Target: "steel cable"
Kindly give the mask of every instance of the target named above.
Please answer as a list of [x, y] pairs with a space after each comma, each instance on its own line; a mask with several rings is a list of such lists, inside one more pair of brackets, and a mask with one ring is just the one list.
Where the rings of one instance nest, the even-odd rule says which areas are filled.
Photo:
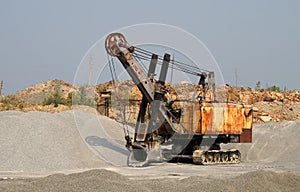
[[[169, 61], [175, 64], [174, 65], [180, 66], [180, 68], [183, 68], [193, 70], [198, 70], [202, 72], [209, 72], [208, 70], [200, 68], [196, 66], [190, 65], [183, 62], [172, 59]], [[136, 51], [140, 53], [148, 56], [151, 57], [153, 53], [144, 49], [137, 47], [135, 47], [135, 51]], [[163, 60], [163, 57], [158, 55], [158, 58], [159, 60]]]
[[[180, 65], [175, 64], [171, 63], [169, 64], [171, 64], [170, 68], [180, 71], [194, 75], [199, 76], [203, 73], [202, 72], [198, 72], [194, 70], [189, 68], [185, 68]], [[135, 54], [135, 58], [136, 56], [139, 60], [140, 59], [148, 61], [151, 61], [151, 58], [144, 55], [139, 54]], [[156, 62], [160, 65], [162, 65], [163, 61], [164, 60], [159, 60]]]

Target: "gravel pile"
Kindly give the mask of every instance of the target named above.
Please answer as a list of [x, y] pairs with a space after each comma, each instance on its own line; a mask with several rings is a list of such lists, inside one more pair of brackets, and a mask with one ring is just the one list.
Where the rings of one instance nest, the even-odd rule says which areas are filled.
[[56, 114], [52, 114], [41, 112], [27, 112], [27, 113], [11, 111], [0, 112], [0, 166], [0, 171], [11, 171], [38, 172], [59, 171], [77, 169], [86, 169], [103, 167], [102, 166], [106, 164], [98, 158], [87, 146], [80, 136], [77, 129], [76, 124], [74, 120], [73, 111], [68, 111]]
[[252, 161], [268, 163], [276, 163], [288, 165], [293, 165], [300, 166], [300, 144], [299, 140], [300, 132], [300, 120], [295, 121], [291, 121], [279, 122], [278, 123], [272, 122], [260, 124], [253, 125], [253, 139], [252, 143], [246, 144], [233, 144], [223, 145], [223, 148], [237, 148], [241, 151], [242, 155], [242, 159], [245, 161]]
[[[125, 147], [125, 143], [123, 125], [105, 116], [98, 116], [93, 114], [87, 113], [77, 110], [75, 110], [74, 113], [77, 128], [82, 138], [86, 143], [89, 148], [103, 161], [116, 166], [127, 166], [127, 159], [129, 152]], [[133, 128], [128, 127], [131, 137]]]

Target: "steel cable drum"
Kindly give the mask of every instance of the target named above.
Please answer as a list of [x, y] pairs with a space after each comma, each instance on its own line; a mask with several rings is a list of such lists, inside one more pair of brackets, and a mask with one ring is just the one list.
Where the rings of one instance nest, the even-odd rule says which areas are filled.
[[[130, 100], [138, 99], [139, 95], [133, 95], [128, 92], [136, 89], [134, 84], [130, 83], [130, 77], [117, 60], [112, 58], [119, 83], [118, 88], [122, 89], [119, 96], [124, 104], [115, 101], [114, 89], [112, 85], [107, 58], [107, 53], [111, 56], [118, 55], [118, 41], [122, 43], [126, 46], [132, 45], [162, 56], [164, 53], [175, 54], [175, 60], [182, 63], [173, 62], [181, 66], [190, 71], [196, 71], [183, 63], [187, 63], [198, 68], [215, 72], [216, 84], [224, 84], [223, 77], [219, 67], [213, 56], [207, 48], [201, 41], [191, 34], [177, 27], [161, 24], [149, 23], [151, 24], [141, 24], [125, 27], [112, 32], [115, 36], [105, 36], [97, 41], [87, 52], [78, 66], [74, 79], [74, 84], [79, 86], [86, 85], [91, 89], [89, 94], [86, 97], [90, 99], [99, 101], [99, 91], [104, 87], [94, 87], [99, 84], [104, 83], [106, 91], [112, 91], [111, 96], [111, 106], [120, 108], [125, 105], [128, 108], [125, 112], [129, 126], [136, 121], [134, 105]], [[95, 115], [94, 119], [89, 121], [97, 121], [99, 126], [85, 128], [81, 125], [78, 125], [79, 132], [90, 148], [102, 159], [116, 166], [127, 166], [126, 161], [127, 157], [124, 137], [122, 125], [117, 123], [119, 126], [112, 127], [107, 120], [113, 124], [113, 120]], [[183, 97], [181, 93], [192, 98], [195, 94], [195, 88], [189, 86], [190, 83], [197, 84], [200, 79], [190, 76], [183, 72], [173, 70], [173, 81], [178, 87], [168, 84], [173, 90], [177, 94]], [[115, 110], [110, 110], [111, 118], [119, 120], [120, 117]], [[189, 92], [183, 93], [180, 86], [188, 88]], [[75, 120], [82, 117], [78, 114], [74, 113]], [[168, 72], [167, 81], [170, 81], [171, 72]], [[223, 95], [225, 92], [220, 89], [217, 94]], [[144, 65], [148, 64], [145, 60], [141, 59]], [[111, 43], [104, 43], [108, 38]], [[97, 105], [93, 105], [92, 108], [97, 109]], [[187, 145], [188, 139], [182, 144]], [[131, 137], [134, 130], [132, 126], [131, 133]], [[158, 66], [157, 73], [160, 69], [160, 66]]]

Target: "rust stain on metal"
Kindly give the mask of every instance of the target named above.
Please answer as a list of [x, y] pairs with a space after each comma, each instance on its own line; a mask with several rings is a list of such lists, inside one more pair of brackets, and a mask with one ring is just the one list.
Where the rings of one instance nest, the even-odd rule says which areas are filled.
[[195, 118], [193, 112], [194, 107], [193, 103], [186, 103], [184, 106], [183, 110], [185, 111], [185, 112], [182, 118], [182, 123], [181, 123], [185, 129], [189, 132], [194, 132], [194, 129], [193, 118]]
[[241, 134], [240, 137], [240, 143], [251, 143], [252, 141], [252, 129], [243, 129]]
[[237, 104], [229, 103], [196, 103], [190, 102], [192, 103], [185, 103], [183, 108], [185, 112], [185, 114], [182, 118], [181, 124], [185, 127], [186, 130], [193, 133], [208, 134], [242, 134], [241, 142], [250, 140], [249, 135], [252, 128], [252, 106], [248, 105]]
[[241, 105], [242, 104], [220, 103], [205, 103], [201, 105], [201, 128], [199, 133], [204, 134], [241, 134], [244, 129], [252, 129], [252, 115], [251, 106]]

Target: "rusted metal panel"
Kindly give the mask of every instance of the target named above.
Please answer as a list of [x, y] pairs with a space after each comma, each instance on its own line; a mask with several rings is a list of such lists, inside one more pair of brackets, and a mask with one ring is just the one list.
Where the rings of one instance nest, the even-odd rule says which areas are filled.
[[194, 105], [193, 124], [193, 130], [191, 130], [195, 133], [199, 133], [201, 130], [201, 110], [200, 105]]
[[194, 128], [193, 119], [194, 113], [193, 115], [194, 105], [191, 103], [186, 103], [183, 107], [184, 114], [183, 112], [183, 114], [181, 123], [185, 129], [189, 132], [194, 132]]
[[187, 131], [192, 133], [209, 134], [232, 134], [241, 135], [241, 142], [251, 141], [250, 135], [252, 137], [251, 129], [252, 131], [252, 105], [246, 105], [230, 103], [203, 103], [199, 104], [198, 102], [181, 102], [180, 105], [182, 106], [183, 112], [180, 123], [185, 129]]
[[200, 132], [196, 127], [195, 131], [196, 133], [207, 134], [241, 134], [244, 129], [252, 129], [252, 115], [251, 106], [241, 105], [242, 104], [220, 103], [202, 103], [201, 106], [201, 121]]
[[252, 141], [252, 129], [243, 129], [241, 134], [240, 137], [240, 143], [251, 143]]

